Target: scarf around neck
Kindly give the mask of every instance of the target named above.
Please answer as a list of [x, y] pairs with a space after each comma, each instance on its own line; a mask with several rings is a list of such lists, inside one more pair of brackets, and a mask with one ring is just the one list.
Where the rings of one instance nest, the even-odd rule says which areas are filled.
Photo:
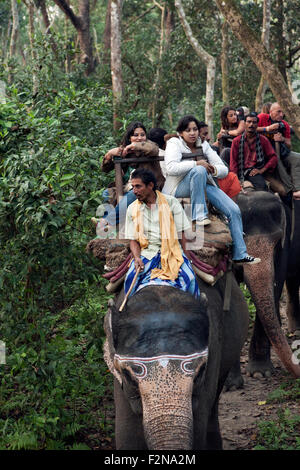
[[[238, 164], [238, 177], [241, 182], [245, 181], [244, 180], [244, 147], [246, 136], [246, 132], [243, 132], [239, 143]], [[257, 168], [261, 168], [264, 166], [265, 162], [263, 150], [261, 145], [260, 138], [259, 134], [256, 132], [256, 152], [257, 162], [255, 166]]]
[[[178, 276], [180, 268], [184, 261], [177, 236], [177, 232], [173, 217], [167, 200], [161, 192], [156, 191], [159, 216], [159, 220], [161, 240], [161, 269], [157, 268], [153, 269], [151, 273], [151, 280], [158, 277], [161, 279], [174, 281]], [[141, 210], [142, 203], [137, 200], [132, 203], [132, 216], [138, 240], [142, 250], [148, 247], [149, 242], [144, 235], [143, 218], [143, 214]]]

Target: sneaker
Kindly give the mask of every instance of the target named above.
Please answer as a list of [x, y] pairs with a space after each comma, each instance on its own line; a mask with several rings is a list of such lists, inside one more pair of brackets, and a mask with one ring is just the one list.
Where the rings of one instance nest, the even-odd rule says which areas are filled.
[[247, 255], [245, 258], [238, 260], [233, 260], [235, 264], [257, 264], [261, 262], [261, 259], [259, 258], [255, 258], [251, 256]]
[[211, 220], [209, 218], [205, 217], [205, 218], [199, 221], [199, 220], [196, 221], [196, 225], [201, 226], [205, 226], [210, 224], [211, 222]]

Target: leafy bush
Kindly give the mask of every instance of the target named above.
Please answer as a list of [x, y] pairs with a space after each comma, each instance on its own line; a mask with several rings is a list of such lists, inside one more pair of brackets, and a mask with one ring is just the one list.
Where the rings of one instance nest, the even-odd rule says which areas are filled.
[[281, 384], [280, 387], [270, 393], [267, 399], [268, 403], [284, 403], [277, 411], [277, 419], [270, 421], [263, 421], [258, 424], [258, 428], [257, 443], [253, 450], [300, 450], [300, 414], [291, 409], [289, 403], [299, 401], [300, 395], [300, 379], [293, 379]]
[[300, 414], [293, 414], [288, 408], [286, 409], [280, 408], [277, 412], [277, 420], [270, 421], [266, 421], [259, 423], [259, 428], [258, 443], [254, 448], [254, 450], [300, 450], [300, 439], [299, 435], [300, 429]]
[[111, 433], [111, 425], [107, 423], [106, 414], [111, 404], [105, 399], [107, 392], [111, 393], [111, 376], [102, 358], [102, 347], [103, 335], [102, 324], [107, 296], [102, 285], [98, 285], [95, 289], [87, 288], [86, 295], [77, 302], [69, 309], [56, 314], [47, 311], [35, 324], [24, 325], [24, 330], [14, 337], [11, 333], [7, 342], [7, 362], [1, 374], [0, 391], [0, 427], [2, 431], [0, 437], [0, 448], [13, 450], [26, 449], [65, 449], [72, 448], [90, 448], [89, 434], [100, 433], [102, 428]]
[[0, 369], [0, 445], [2, 449], [38, 449], [83, 448], [87, 445], [82, 441], [88, 429], [96, 433], [106, 426], [105, 395], [111, 380], [102, 358], [102, 318], [107, 297], [99, 277], [102, 266], [84, 251], [87, 242], [95, 236], [90, 220], [102, 199], [101, 195], [111, 178], [100, 171], [100, 158], [114, 142], [111, 133], [112, 112], [108, 92], [95, 83], [82, 81], [75, 87], [73, 83], [56, 87], [56, 93], [40, 94], [34, 103], [30, 95], [12, 87], [6, 104], [1, 105], [0, 192], [0, 306], [0, 339], [6, 343], [7, 364]]

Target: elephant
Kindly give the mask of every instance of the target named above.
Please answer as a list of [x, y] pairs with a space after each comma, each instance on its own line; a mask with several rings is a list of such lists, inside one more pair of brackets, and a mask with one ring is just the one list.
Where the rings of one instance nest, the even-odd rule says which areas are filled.
[[[144, 287], [130, 297], [123, 311], [118, 311], [123, 298], [123, 291], [118, 295], [115, 301], [111, 299], [104, 323], [106, 338], [104, 346], [104, 358], [114, 377], [115, 425], [116, 450], [160, 450], [223, 449], [218, 419], [218, 407], [219, 397], [231, 367], [239, 369], [240, 353], [247, 335], [249, 318], [247, 303], [234, 277], [229, 275], [220, 278], [214, 286], [209, 285], [197, 278], [201, 294], [197, 300], [188, 293], [170, 286], [149, 285]], [[224, 294], [231, 285], [231, 299], [224, 305]]]
[[[261, 263], [255, 266], [243, 268], [243, 277], [249, 289], [257, 313], [249, 351], [248, 370], [251, 375], [258, 376], [270, 376], [273, 370], [270, 355], [270, 345], [272, 344], [281, 361], [292, 375], [300, 378], [300, 366], [292, 361], [292, 353], [285, 336], [280, 327], [279, 303], [285, 281], [286, 283], [288, 298], [288, 324], [290, 331], [300, 330], [299, 290], [300, 272], [300, 201], [294, 201], [294, 211], [276, 195], [268, 191], [250, 191], [238, 194], [237, 203], [241, 210], [246, 243], [248, 251], [261, 258]], [[241, 273], [237, 273], [238, 278], [241, 279]]]

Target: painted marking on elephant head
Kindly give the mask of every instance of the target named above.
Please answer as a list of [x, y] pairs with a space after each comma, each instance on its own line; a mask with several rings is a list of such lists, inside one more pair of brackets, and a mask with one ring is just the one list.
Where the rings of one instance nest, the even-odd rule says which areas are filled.
[[[190, 355], [164, 355], [149, 357], [150, 358], [142, 357], [132, 357], [115, 354], [114, 359], [116, 365], [120, 365], [123, 363], [131, 363], [134, 368], [139, 368], [140, 370], [134, 370], [134, 375], [139, 379], [144, 379], [148, 374], [148, 370], [147, 365], [154, 363], [159, 364], [162, 368], [166, 368], [170, 361], [180, 361], [180, 370], [185, 374], [190, 375], [194, 375], [195, 369], [189, 367], [193, 362], [195, 360], [201, 358], [206, 360], [208, 353], [208, 347], [202, 351], [194, 353]], [[198, 362], [197, 364], [198, 368], [199, 366]]]

